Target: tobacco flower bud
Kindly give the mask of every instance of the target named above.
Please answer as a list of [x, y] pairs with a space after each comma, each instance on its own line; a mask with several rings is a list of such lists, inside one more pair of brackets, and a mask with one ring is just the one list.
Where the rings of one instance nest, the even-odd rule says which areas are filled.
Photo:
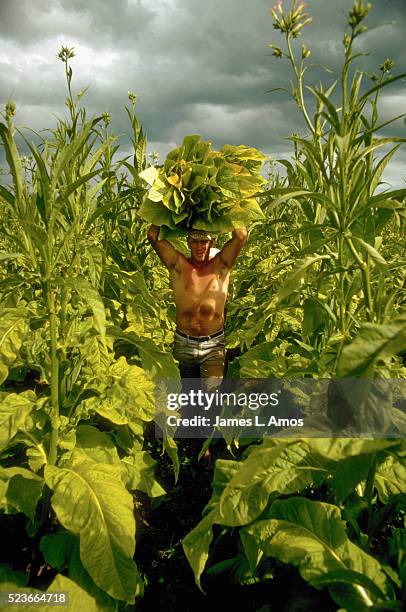
[[8, 120], [8, 121], [12, 119], [13, 116], [14, 118], [16, 111], [16, 105], [14, 101], [10, 100], [6, 103], [5, 108], [6, 119]]
[[394, 60], [390, 58], [388, 58], [381, 64], [380, 69], [383, 73], [388, 73], [391, 71], [395, 64]]
[[70, 59], [74, 57], [75, 57], [74, 48], [75, 47], [70, 48], [63, 46], [62, 46], [57, 56], [61, 61], [66, 62]]
[[271, 10], [272, 16], [273, 16], [275, 20], [279, 22], [279, 18], [276, 11], [278, 10], [281, 15], [283, 16], [283, 9], [281, 0], [278, 0], [275, 4], [273, 8]]
[[110, 121], [111, 121], [111, 117], [110, 113], [106, 111], [107, 112], [102, 113], [101, 117], [106, 126], [109, 125]]
[[352, 9], [349, 14], [348, 24], [353, 28], [360, 24], [365, 18], [371, 9], [371, 3], [364, 4], [364, 0], [354, 0], [354, 4]]
[[302, 44], [301, 49], [301, 53], [302, 59], [305, 59], [310, 56], [311, 52], [309, 48], [304, 44]]
[[345, 34], [343, 38], [343, 44], [345, 48], [348, 48], [351, 42], [351, 37], [347, 34]]
[[130, 91], [128, 91], [128, 97], [132, 105], [135, 106], [137, 102], [137, 96], [134, 92]]
[[[283, 13], [282, 3], [278, 2], [271, 10], [272, 15], [274, 19], [273, 27], [286, 34], [290, 34], [295, 38], [298, 36], [303, 26], [312, 21], [312, 18], [307, 15], [304, 11], [306, 4], [303, 2], [297, 6], [297, 0], [294, 0], [291, 8], [287, 14]], [[276, 13], [277, 9], [281, 16]]]
[[273, 49], [273, 53], [272, 55], [278, 58], [282, 58], [283, 56], [283, 52], [281, 48], [275, 45], [271, 44], [268, 46], [271, 47]]

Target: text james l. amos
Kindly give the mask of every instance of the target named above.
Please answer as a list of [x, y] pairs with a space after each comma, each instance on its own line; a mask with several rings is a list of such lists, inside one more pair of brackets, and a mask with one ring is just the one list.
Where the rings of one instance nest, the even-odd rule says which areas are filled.
[[268, 427], [272, 426], [283, 427], [304, 427], [304, 420], [301, 418], [278, 418], [273, 415], [267, 419], [261, 416], [256, 415], [252, 418], [236, 418], [232, 417], [224, 418], [217, 416], [213, 419], [206, 416], [196, 415], [190, 418], [182, 418], [174, 415], [167, 416], [167, 424], [171, 427], [219, 427]]

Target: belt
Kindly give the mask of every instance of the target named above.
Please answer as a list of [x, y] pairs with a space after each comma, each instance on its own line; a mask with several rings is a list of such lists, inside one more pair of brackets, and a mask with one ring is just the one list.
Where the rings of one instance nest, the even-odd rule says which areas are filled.
[[178, 335], [184, 338], [190, 339], [190, 340], [202, 342], [203, 341], [207, 341], [214, 338], [218, 337], [224, 334], [224, 329], [221, 330], [213, 334], [204, 336], [198, 336], [198, 337], [186, 334], [176, 328], [175, 333]]

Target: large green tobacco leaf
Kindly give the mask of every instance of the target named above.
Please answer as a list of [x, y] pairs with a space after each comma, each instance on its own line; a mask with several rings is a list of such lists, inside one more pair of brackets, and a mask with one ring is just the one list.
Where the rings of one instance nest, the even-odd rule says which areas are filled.
[[347, 346], [343, 349], [337, 369], [337, 377], [350, 377], [367, 376], [371, 374], [376, 363], [389, 358], [395, 355], [406, 348], [406, 313], [388, 323], [382, 324], [366, 323], [362, 326], [355, 339]]
[[397, 494], [406, 492], [406, 466], [395, 456], [389, 456], [376, 470], [374, 483], [381, 501], [385, 503], [389, 500], [390, 497]]
[[84, 568], [80, 559], [79, 544], [79, 538], [65, 531], [59, 531], [41, 539], [40, 548], [46, 562], [52, 567], [61, 572], [67, 569], [70, 579], [75, 583], [76, 587], [80, 588], [86, 593], [88, 598], [94, 600], [91, 609], [100, 610], [106, 612], [116, 610], [116, 603], [103, 591], [96, 586]]
[[76, 447], [84, 453], [87, 458], [97, 463], [106, 463], [119, 466], [122, 471], [122, 477], [126, 485], [129, 490], [139, 490], [145, 492], [151, 497], [158, 497], [164, 495], [165, 491], [155, 479], [155, 468], [156, 462], [152, 458], [147, 451], [138, 450], [120, 460], [116, 447], [108, 433], [99, 431], [96, 427], [85, 425], [80, 425], [76, 431]]
[[41, 538], [40, 545], [40, 549], [46, 562], [52, 567], [60, 571], [62, 571], [68, 567], [71, 558], [74, 550], [79, 545], [79, 541], [78, 537], [66, 531], [62, 530], [45, 536]]
[[122, 340], [131, 344], [138, 349], [143, 369], [149, 374], [152, 379], [179, 379], [179, 370], [174, 359], [170, 353], [161, 351], [153, 341], [148, 338], [142, 337], [132, 331], [122, 331], [116, 328], [109, 328], [108, 333], [118, 340]]
[[[93, 593], [90, 593], [76, 582], [65, 576], [58, 574], [49, 586], [49, 590], [53, 590], [68, 593], [69, 597], [69, 610], [86, 610], [86, 612], [114, 612], [117, 608], [115, 603], [106, 598], [102, 600]], [[53, 612], [55, 607], [54, 605], [48, 609]]]
[[366, 480], [370, 469], [374, 460], [374, 455], [355, 455], [342, 460], [338, 461], [336, 469], [333, 477], [329, 483], [333, 490], [336, 503], [340, 503], [353, 493], [357, 485], [362, 481]]
[[48, 486], [54, 491], [51, 502], [58, 519], [64, 528], [80, 536], [80, 557], [83, 565], [95, 583], [112, 597], [132, 603], [135, 597], [142, 590], [142, 581], [133, 560], [135, 541], [135, 527], [132, 497], [125, 489], [122, 479], [122, 472], [119, 466], [97, 463], [87, 458], [83, 452], [73, 451], [62, 467], [58, 467], [47, 465], [45, 469], [45, 479]]
[[163, 228], [160, 234], [160, 239], [168, 236], [168, 229], [178, 236], [191, 227], [219, 232], [231, 231], [235, 227], [246, 225], [251, 221], [265, 218], [254, 197], [260, 190], [265, 181], [261, 174], [261, 169], [266, 157], [256, 149], [243, 146], [226, 145], [219, 151], [211, 151], [211, 142], [200, 142], [200, 136], [195, 135], [184, 137], [183, 145], [171, 151], [162, 167], [149, 167], [138, 175], [152, 186], [138, 213], [146, 220]]
[[148, 198], [141, 206], [139, 210], [139, 213], [142, 218], [145, 218], [151, 222], [159, 227], [164, 226], [174, 229], [177, 228], [172, 218], [171, 212], [169, 210], [162, 206], [160, 202], [153, 201], [151, 191]]
[[254, 198], [251, 198], [234, 204], [232, 211], [223, 213], [221, 216], [211, 220], [199, 219], [194, 223], [194, 227], [197, 229], [222, 233], [228, 232], [235, 228], [247, 225], [254, 221], [262, 220], [263, 216], [262, 210]]
[[97, 290], [83, 277], [78, 277], [65, 282], [65, 284], [76, 291], [85, 304], [90, 308], [93, 313], [93, 320], [95, 329], [98, 331], [100, 337], [104, 342], [106, 331], [106, 315], [103, 302]]
[[119, 465], [120, 461], [116, 447], [108, 433], [100, 431], [96, 427], [88, 425], [79, 425], [76, 430], [76, 447], [81, 450], [86, 457], [96, 463], [114, 464]]
[[[311, 449], [319, 454], [336, 462], [333, 478], [331, 479], [330, 484], [334, 491], [336, 501], [342, 501], [351, 494], [358, 483], [366, 479], [370, 468], [378, 453], [383, 454], [396, 450], [403, 445], [402, 441], [396, 440], [375, 440], [369, 439], [339, 438], [333, 439], [306, 439], [306, 443]], [[389, 496], [406, 490], [406, 470], [396, 457], [389, 455], [383, 462], [378, 465], [375, 476], [375, 484], [381, 501], [386, 502]]]
[[222, 523], [218, 510], [220, 496], [226, 485], [238, 469], [238, 462], [234, 461], [218, 460], [217, 459], [213, 479], [213, 496], [204, 510], [204, 517], [194, 529], [187, 534], [182, 543], [185, 554], [191, 567], [192, 567], [197, 585], [201, 588], [200, 582], [200, 578], [209, 556], [209, 549], [213, 536], [212, 528], [214, 523]]
[[331, 582], [330, 591], [335, 601], [353, 612], [357, 612], [373, 604], [375, 597], [374, 593], [357, 583], [355, 573], [353, 587], [347, 584], [347, 577], [342, 579], [343, 584], [336, 587], [337, 571], [349, 570], [362, 575], [372, 581], [385, 599], [389, 592], [388, 582], [379, 562], [350, 541], [345, 530], [345, 524], [341, 518], [339, 508], [326, 503], [311, 501], [304, 498], [275, 501], [269, 512], [268, 519], [259, 521], [245, 528], [241, 535], [244, 544], [252, 554], [253, 541], [264, 554], [274, 557], [285, 563], [291, 563], [297, 566], [303, 578], [312, 584], [322, 577], [334, 572]]
[[399, 442], [395, 440], [378, 440], [368, 439], [346, 438], [327, 438], [311, 439], [307, 438], [305, 443], [313, 450], [324, 457], [329, 458], [335, 461], [339, 461], [354, 456], [370, 454], [399, 445]]
[[175, 361], [171, 353], [165, 353], [157, 348], [153, 341], [147, 338], [143, 338], [138, 341], [138, 348], [142, 364], [143, 367], [154, 380], [157, 378], [162, 379], [177, 379], [179, 376], [179, 371]]
[[328, 255], [316, 255], [298, 261], [295, 267], [288, 275], [278, 292], [278, 300], [281, 301], [289, 297], [300, 289], [302, 279], [307, 272], [307, 270], [315, 264], [332, 258]]
[[182, 544], [185, 554], [194, 573], [197, 586], [201, 589], [201, 585], [200, 578], [203, 572], [209, 556], [209, 548], [213, 538], [213, 525], [216, 521], [216, 512], [214, 510], [205, 516], [193, 530], [189, 532], [183, 540]]
[[155, 478], [155, 468], [156, 462], [147, 451], [135, 451], [133, 455], [123, 458], [122, 462], [122, 466], [126, 474], [126, 485], [129, 490], [137, 490], [145, 492], [149, 497], [158, 497], [165, 495], [165, 491]]
[[152, 420], [155, 413], [154, 390], [154, 384], [146, 375], [144, 370], [137, 366], [127, 364], [125, 358], [123, 356], [111, 366], [110, 373], [116, 381], [109, 391], [108, 396], [113, 402], [118, 410], [127, 415], [127, 419], [130, 421], [135, 417], [147, 421]]
[[325, 330], [329, 320], [329, 315], [320, 302], [313, 298], [307, 298], [303, 305], [303, 316], [302, 329], [303, 337], [306, 341], [306, 342], [314, 340]]
[[98, 388], [100, 379], [103, 380], [110, 365], [113, 359], [112, 342], [108, 337], [107, 340], [98, 334], [95, 334], [94, 329], [93, 317], [88, 317], [85, 321], [81, 321], [77, 326], [77, 335], [72, 338], [73, 342], [69, 345], [69, 337], [65, 346], [71, 346], [73, 344], [80, 347], [80, 354], [84, 362], [83, 368], [80, 375], [88, 378], [90, 382], [94, 378], [94, 383]]
[[27, 419], [34, 407], [37, 399], [33, 391], [26, 391], [19, 394], [15, 393], [0, 393], [0, 450], [6, 447], [10, 441], [20, 429], [24, 429]]
[[[264, 378], [303, 377], [309, 366], [309, 359], [299, 354], [287, 354], [284, 345], [288, 344], [275, 341], [258, 343], [234, 361], [239, 364], [239, 378]], [[254, 331], [255, 335], [260, 331], [262, 322], [259, 320], [256, 331], [251, 328], [251, 332]], [[250, 342], [250, 331], [244, 337]]]
[[16, 309], [9, 308], [5, 309], [0, 309], [0, 385], [4, 382], [8, 375], [8, 371], [15, 361], [17, 357], [23, 342], [29, 330], [29, 326], [26, 314], [22, 309]]
[[146, 375], [144, 370], [137, 366], [129, 365], [124, 357], [120, 357], [108, 370], [107, 388], [99, 396], [87, 399], [84, 403], [87, 409], [93, 410], [113, 423], [121, 425], [128, 424], [132, 426], [137, 424], [139, 420], [151, 421], [155, 414], [154, 384]]
[[393, 400], [393, 387], [390, 380], [376, 379], [364, 377], [356, 379], [335, 379], [330, 382], [327, 397], [327, 415], [334, 423], [338, 431], [343, 430], [358, 432], [364, 436], [375, 437], [384, 437], [391, 427]]
[[[43, 612], [54, 612], [55, 608], [59, 607], [70, 612], [78, 611], [95, 612], [113, 612], [118, 609], [116, 603], [106, 597], [104, 599], [89, 591], [81, 586], [75, 581], [61, 574], [56, 576], [45, 592], [33, 588], [20, 585], [14, 581], [6, 581], [1, 584], [1, 589], [10, 592], [26, 593], [29, 596], [38, 596], [38, 603], [26, 603], [14, 607], [29, 612], [34, 612], [40, 610]], [[66, 601], [61, 602], [58, 606], [54, 603], [53, 605], [46, 605], [50, 593], [55, 593], [55, 596], [66, 596]], [[44, 596], [44, 600], [40, 599]]]
[[13, 585], [19, 587], [25, 587], [29, 579], [28, 575], [25, 572], [12, 570], [9, 565], [5, 564], [0, 564], [0, 589], [4, 591], [7, 588], [6, 585]]
[[43, 484], [43, 479], [31, 471], [24, 468], [16, 467], [4, 468], [0, 467], [0, 507], [8, 514], [23, 513], [29, 518], [33, 520], [35, 516], [36, 507], [42, 492]]
[[234, 526], [247, 524], [257, 518], [265, 508], [272, 494], [289, 494], [302, 490], [311, 485], [317, 486], [330, 475], [333, 468], [333, 463], [327, 459], [321, 457], [309, 449], [305, 442], [301, 441], [295, 443], [280, 443], [276, 446], [265, 443], [255, 448], [244, 461], [240, 463], [239, 468], [225, 488], [220, 499], [220, 512], [222, 524]]

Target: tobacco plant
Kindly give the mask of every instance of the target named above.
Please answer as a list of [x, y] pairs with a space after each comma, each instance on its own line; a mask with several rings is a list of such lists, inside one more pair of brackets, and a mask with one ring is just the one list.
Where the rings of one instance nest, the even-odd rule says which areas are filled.
[[[146, 189], [136, 175], [145, 163], [145, 141], [133, 108], [127, 109], [134, 132], [135, 165], [126, 160], [114, 161], [116, 138], [108, 133], [108, 116], [88, 118], [80, 102], [83, 92], [74, 97], [72, 91], [71, 49], [63, 47], [58, 55], [65, 66], [68, 89], [66, 103], [70, 116], [59, 121], [48, 137], [34, 143], [22, 135], [33, 159], [28, 172], [24, 170], [15, 137], [14, 103], [7, 103], [0, 133], [13, 185], [0, 186], [2, 263], [0, 282], [0, 509], [5, 516], [21, 513], [27, 517], [27, 532], [36, 562], [23, 574], [3, 565], [1, 579], [4, 588], [35, 586], [44, 567], [48, 568], [52, 589], [69, 591], [74, 609], [115, 610], [120, 602], [132, 603], [143, 592], [144, 582], [134, 562], [135, 524], [133, 491], [138, 490], [156, 498], [166, 493], [154, 478], [154, 460], [144, 448], [144, 424], [154, 419], [154, 381], [157, 376], [177, 377], [174, 361], [143, 335], [148, 318], [160, 314], [140, 272], [142, 262], [136, 262], [134, 249], [131, 264], [122, 265], [116, 244], [136, 225], [133, 212]], [[138, 295], [128, 312], [122, 302]], [[176, 465], [176, 445], [169, 443], [169, 450]], [[130, 344], [131, 350], [124, 353], [117, 340]], [[120, 167], [132, 171], [120, 175]]]
[[[251, 274], [248, 284], [243, 271], [236, 270], [241, 301], [231, 306], [229, 319], [230, 343], [244, 347], [262, 343], [264, 351], [272, 352], [274, 340], [287, 341], [287, 353], [302, 357], [285, 364], [288, 373], [306, 370], [308, 374], [330, 376], [339, 371], [342, 351], [364, 324], [374, 326], [366, 329], [386, 330], [385, 325], [392, 321], [403, 334], [405, 263], [403, 243], [406, 189], [387, 189], [381, 180], [385, 168], [405, 139], [398, 137], [388, 138], [377, 134], [403, 115], [383, 122], [379, 119], [379, 101], [382, 91], [404, 75], [391, 76], [393, 61], [382, 62], [379, 76], [373, 75], [372, 86], [365, 85], [368, 75], [353, 67], [358, 56], [353, 45], [366, 29], [364, 21], [371, 6], [356, 1], [350, 12], [343, 40], [344, 60], [340, 75], [328, 86], [309, 87], [305, 81], [312, 67], [308, 62], [312, 51], [304, 44], [299, 50], [293, 43], [309, 19], [303, 3], [294, 2], [288, 12], [279, 1], [273, 10], [274, 26], [284, 36], [285, 48], [271, 45], [279, 61], [287, 61], [292, 71], [292, 96], [305, 122], [307, 134], [291, 136], [294, 147], [293, 159], [278, 161], [286, 168], [286, 178], [272, 176], [270, 187], [261, 196], [267, 202], [262, 206], [269, 218], [266, 224], [256, 224], [250, 235], [250, 268], [256, 267], [260, 281], [257, 285]], [[392, 375], [397, 377], [401, 363], [395, 359], [392, 365]], [[249, 352], [243, 357], [247, 367], [254, 356]], [[257, 376], [271, 374], [275, 364], [271, 363], [269, 372], [258, 371]], [[277, 367], [278, 375], [284, 374], [282, 365]], [[244, 311], [239, 319], [239, 308], [244, 304]], [[377, 152], [389, 147], [379, 158]], [[260, 250], [266, 241], [268, 250]]]
[[[332, 598], [343, 609], [356, 612], [367, 610], [402, 610], [401, 589], [405, 586], [402, 565], [405, 498], [404, 484], [406, 476], [403, 460], [405, 443], [394, 440], [312, 439], [278, 440], [267, 438], [261, 444], [250, 446], [243, 461], [217, 460], [213, 481], [213, 495], [203, 512], [203, 519], [184, 539], [183, 546], [199, 587], [205, 567], [211, 575], [225, 573], [230, 579], [247, 585], [265, 581], [271, 593], [274, 586], [273, 578], [278, 570], [276, 560], [296, 566], [303, 579], [318, 590], [327, 587]], [[378, 537], [389, 518], [397, 515], [401, 523], [392, 533], [391, 545], [383, 553]], [[224, 558], [221, 545], [228, 531], [237, 537], [233, 557]], [[215, 550], [217, 554], [215, 565], [210, 561]]]
[[[290, 64], [293, 73], [292, 96], [303, 117], [307, 134], [291, 136], [294, 147], [292, 159], [278, 161], [287, 169], [284, 178], [271, 169], [268, 188], [262, 195], [267, 222], [253, 224], [243, 259], [234, 274], [233, 301], [227, 311], [228, 346], [246, 351], [231, 364], [229, 375], [239, 378], [364, 378], [364, 390], [354, 398], [351, 415], [343, 415], [339, 380], [333, 381], [319, 422], [328, 423], [324, 438], [319, 428], [318, 438], [294, 437], [281, 439], [269, 437], [248, 446], [240, 461], [217, 460], [213, 481], [213, 493], [200, 522], [182, 542], [198, 586], [205, 586], [210, 576], [224, 574], [230, 580], [248, 585], [264, 581], [273, 590], [281, 563], [295, 565], [303, 579], [318, 590], [326, 587], [333, 601], [347, 611], [404, 609], [404, 560], [406, 472], [404, 466], [405, 447], [404, 386], [400, 380], [397, 408], [391, 395], [384, 404], [371, 390], [380, 386], [373, 378], [405, 378], [402, 357], [406, 348], [406, 315], [404, 307], [404, 226], [406, 189], [386, 189], [382, 182], [382, 172], [405, 139], [380, 137], [376, 134], [398, 118], [381, 123], [379, 119], [379, 97], [384, 88], [405, 75], [391, 76], [392, 62], [385, 61], [370, 87], [364, 85], [368, 75], [352, 68], [357, 57], [352, 44], [366, 29], [364, 21], [371, 7], [360, 0], [354, 0], [344, 37], [344, 63], [339, 77], [326, 87], [307, 87], [309, 47], [293, 43], [310, 19], [303, 4], [295, 0], [287, 10], [279, 0], [273, 10], [274, 28], [284, 36], [285, 48], [271, 44], [275, 57]], [[339, 438], [350, 420], [360, 434], [373, 419], [386, 439]], [[312, 416], [311, 396], [302, 402], [305, 417]], [[232, 543], [233, 556], [224, 557], [222, 542]], [[228, 441], [230, 448], [249, 443], [238, 438]], [[377, 150], [390, 145], [389, 151], [377, 158]]]

